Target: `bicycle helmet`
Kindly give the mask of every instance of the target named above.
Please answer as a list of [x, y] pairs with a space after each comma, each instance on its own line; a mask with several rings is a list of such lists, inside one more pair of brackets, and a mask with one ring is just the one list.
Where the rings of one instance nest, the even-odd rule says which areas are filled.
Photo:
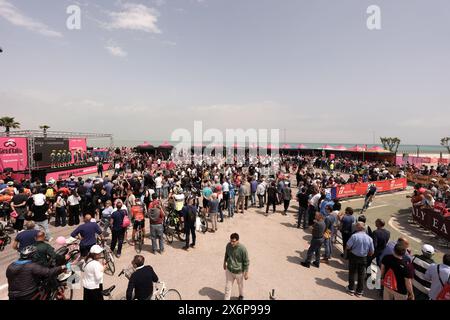
[[432, 255], [436, 252], [435, 251], [433, 247], [433, 246], [426, 244], [422, 246], [421, 250], [423, 254]]
[[20, 259], [23, 260], [29, 260], [36, 254], [37, 250], [35, 246], [27, 246], [27, 247], [23, 249], [20, 253]]

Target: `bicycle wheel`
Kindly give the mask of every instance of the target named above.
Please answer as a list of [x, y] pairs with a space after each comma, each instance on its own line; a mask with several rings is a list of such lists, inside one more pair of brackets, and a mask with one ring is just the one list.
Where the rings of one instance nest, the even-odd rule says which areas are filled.
[[50, 300], [72, 300], [73, 296], [73, 289], [72, 289], [66, 284], [64, 284], [60, 286], [53, 292], [52, 293], [50, 297]]
[[160, 296], [162, 299], [163, 300], [182, 300], [181, 294], [176, 290], [174, 289], [169, 289], [165, 294]]
[[201, 223], [201, 231], [202, 233], [206, 233], [208, 229], [208, 222], [206, 218], [205, 217], [201, 217], [200, 219]]
[[81, 254], [79, 250], [76, 249], [72, 251], [69, 254], [69, 258], [68, 262], [73, 263], [75, 263], [79, 261], [81, 257]]
[[168, 242], [166, 243], [172, 244], [173, 242], [174, 237], [173, 236], [173, 231], [171, 229], [167, 228], [164, 233], [166, 241]]
[[186, 240], [186, 235], [184, 231], [184, 225], [179, 225], [177, 229], [177, 235], [180, 241], [185, 242]]
[[104, 257], [106, 264], [105, 273], [109, 275], [113, 276], [115, 272], [115, 264], [112, 256], [113, 256], [112, 252], [110, 251], [105, 250], [105, 254]]
[[136, 236], [135, 250], [137, 254], [141, 253], [143, 244], [143, 236], [142, 231], [143, 230], [139, 229]]

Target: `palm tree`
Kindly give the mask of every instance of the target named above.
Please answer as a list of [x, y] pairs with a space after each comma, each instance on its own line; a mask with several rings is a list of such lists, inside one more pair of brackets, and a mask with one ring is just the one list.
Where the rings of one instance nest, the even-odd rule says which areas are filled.
[[450, 153], [450, 137], [445, 137], [441, 139], [441, 145], [447, 148], [449, 155]]
[[42, 125], [38, 127], [43, 130], [43, 133], [45, 139], [47, 136], [47, 130], [50, 129], [50, 126], [46, 125]]
[[395, 137], [380, 137], [380, 140], [384, 148], [396, 154], [401, 141], [399, 138]]
[[0, 119], [0, 127], [5, 127], [5, 131], [7, 135], [8, 137], [9, 135], [11, 127], [13, 129], [19, 129], [20, 127], [20, 123], [15, 121], [15, 118], [13, 117], [3, 117], [1, 118]]

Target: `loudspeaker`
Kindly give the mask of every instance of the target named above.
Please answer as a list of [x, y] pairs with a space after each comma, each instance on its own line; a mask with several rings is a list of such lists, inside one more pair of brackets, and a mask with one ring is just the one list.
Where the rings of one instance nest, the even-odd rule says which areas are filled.
[[34, 153], [33, 156], [33, 160], [36, 161], [42, 161], [43, 157], [42, 153]]

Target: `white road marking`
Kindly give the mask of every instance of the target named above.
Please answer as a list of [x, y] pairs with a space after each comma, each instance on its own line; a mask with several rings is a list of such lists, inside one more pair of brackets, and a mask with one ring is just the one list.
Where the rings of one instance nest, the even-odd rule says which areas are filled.
[[386, 204], [382, 204], [384, 205], [381, 205], [370, 207], [366, 210], [368, 211], [370, 209], [380, 208], [383, 207], [387, 207], [391, 205]]
[[[384, 198], [390, 196], [394, 196], [407, 194], [411, 194], [411, 192], [409, 191], [403, 191], [401, 192], [389, 194], [377, 195], [375, 199], [380, 198]], [[345, 203], [357, 201], [364, 201], [364, 199], [362, 196], [361, 198], [357, 198], [348, 200], [344, 200], [341, 202]]]
[[393, 223], [392, 223], [394, 218], [391, 218], [388, 223], [392, 228], [401, 234], [408, 237], [409, 238], [410, 238], [416, 242], [420, 244], [421, 243], [423, 243], [423, 241], [414, 237], [403, 232], [393, 225]]

